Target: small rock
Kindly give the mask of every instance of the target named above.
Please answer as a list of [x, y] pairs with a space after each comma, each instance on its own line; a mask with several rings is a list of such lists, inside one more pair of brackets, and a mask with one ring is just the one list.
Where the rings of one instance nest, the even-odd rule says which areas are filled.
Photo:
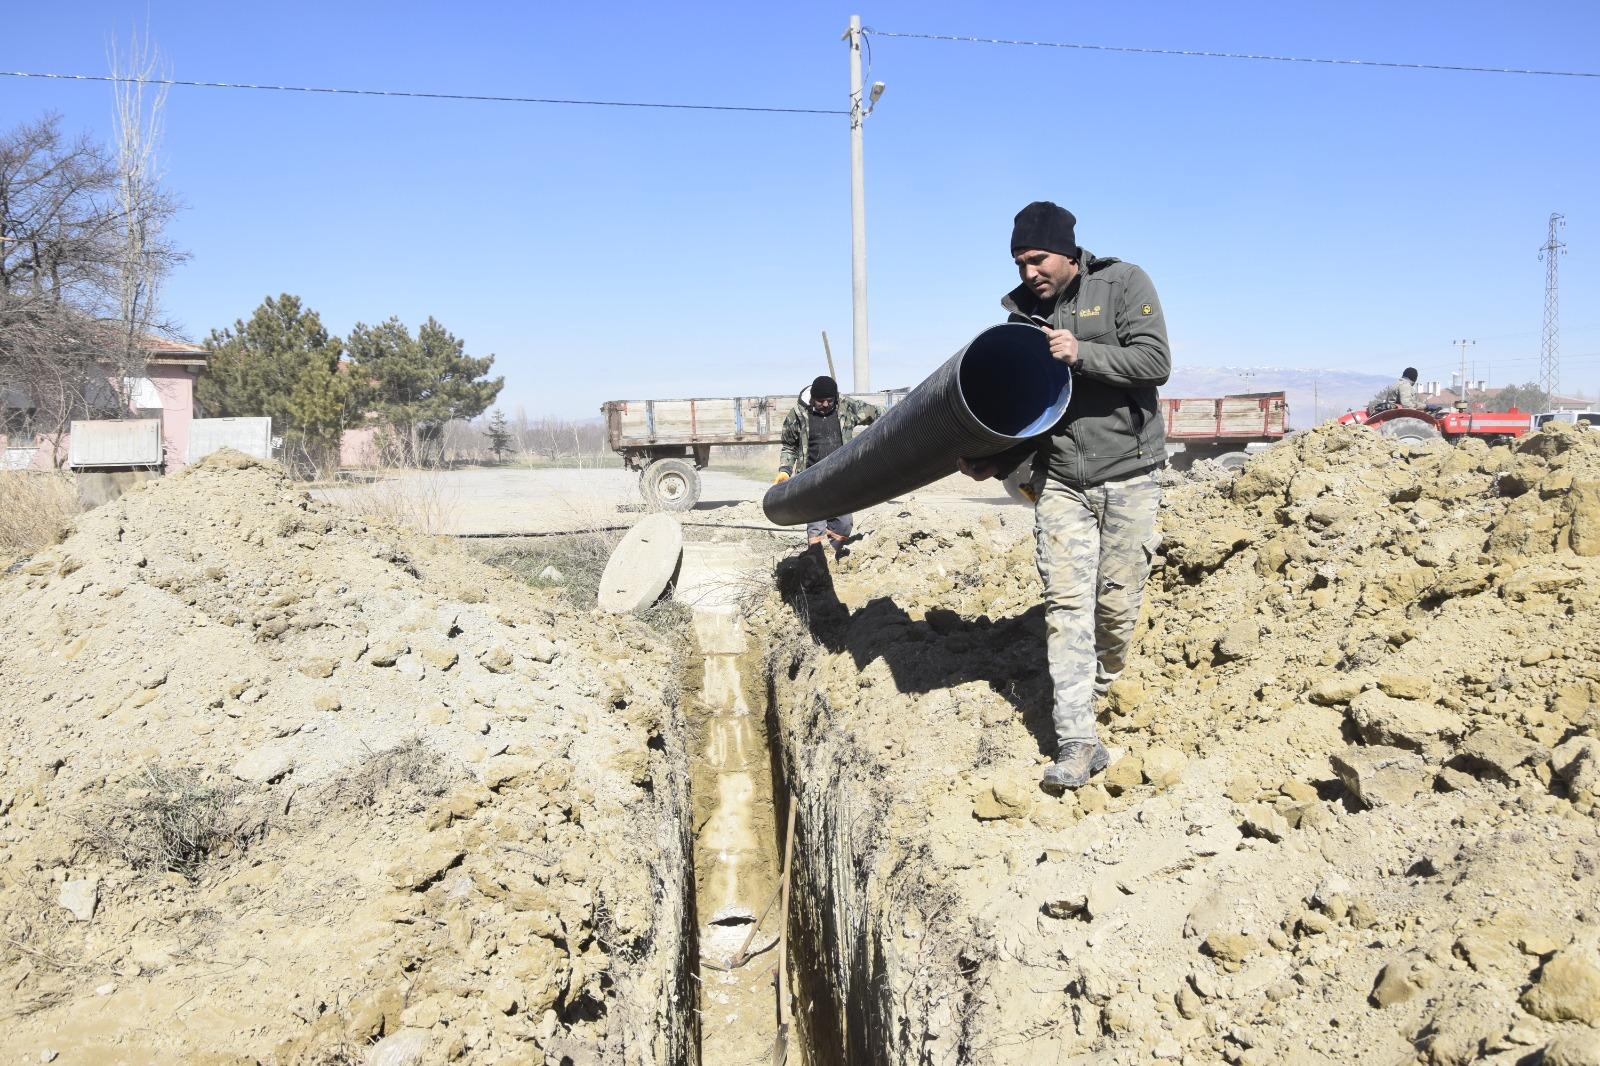
[[555, 644], [546, 638], [538, 637], [533, 640], [529, 646], [528, 653], [533, 660], [543, 664], [550, 664], [555, 660], [558, 654], [558, 650]]
[[548, 565], [541, 570], [537, 576], [538, 581], [545, 584], [556, 585], [565, 584], [566, 578], [562, 571], [554, 565]]
[[342, 701], [339, 695], [333, 692], [323, 692], [314, 697], [313, 702], [314, 709], [320, 712], [338, 712], [342, 707]]
[[1253, 617], [1234, 624], [1217, 640], [1215, 647], [1215, 658], [1223, 662], [1236, 661], [1253, 655], [1259, 647], [1260, 637], [1260, 627]]
[[416, 656], [406, 655], [396, 660], [394, 667], [398, 675], [412, 682], [420, 682], [426, 675], [426, 668]]
[[1508, 782], [1512, 779], [1512, 772], [1519, 767], [1531, 762], [1548, 758], [1548, 753], [1539, 745], [1501, 727], [1487, 726], [1470, 733], [1461, 746], [1456, 761], [1468, 769]]
[[1239, 774], [1230, 779], [1225, 791], [1228, 798], [1237, 803], [1243, 804], [1255, 799], [1259, 791], [1259, 783], [1254, 776], [1247, 774]]
[[1413, 959], [1400, 959], [1388, 964], [1380, 971], [1368, 1000], [1377, 1008], [1385, 1008], [1409, 1001], [1425, 988], [1428, 983], [1426, 971]]
[[1335, 773], [1360, 803], [1370, 808], [1404, 805], [1412, 800], [1428, 786], [1430, 779], [1422, 760], [1417, 754], [1391, 747], [1371, 746], [1349, 748], [1345, 752], [1334, 754], [1330, 760]]
[[1535, 982], [1521, 997], [1521, 1004], [1529, 1013], [1550, 1022], [1577, 1021], [1600, 1026], [1600, 968], [1596, 964], [1596, 954], [1593, 950], [1574, 946], [1559, 952], [1544, 964]]
[[1573, 1033], [1562, 1037], [1547, 1045], [1540, 1060], [1543, 1066], [1600, 1066], [1600, 1036], [1592, 1034]]
[[1564, 780], [1572, 791], [1581, 792], [1600, 793], [1600, 740], [1586, 736], [1574, 736], [1552, 750], [1551, 767], [1555, 774]]
[[1261, 941], [1256, 937], [1243, 933], [1218, 933], [1208, 935], [1202, 944], [1202, 951], [1212, 957], [1228, 972], [1236, 972], [1247, 958], [1261, 950]]
[[374, 645], [369, 651], [368, 660], [371, 665], [379, 667], [393, 667], [402, 655], [406, 654], [409, 650], [409, 645], [405, 640], [398, 638], [392, 638]]
[[1092, 882], [1086, 895], [1086, 910], [1091, 919], [1097, 919], [1107, 916], [1115, 909], [1122, 896], [1113, 878], [1103, 877]]
[[92, 920], [98, 904], [98, 877], [78, 880], [69, 880], [62, 883], [58, 895], [58, 903], [72, 914], [74, 920], [80, 922], [88, 922]]
[[153, 690], [165, 684], [168, 678], [168, 672], [165, 667], [151, 666], [142, 672], [138, 679], [138, 685], [147, 690]]
[[338, 665], [338, 661], [330, 657], [313, 657], [302, 662], [299, 667], [299, 672], [308, 677], [319, 679], [329, 678], [335, 671]]
[[491, 673], [504, 673], [512, 669], [514, 662], [512, 654], [502, 645], [498, 645], [485, 651], [479, 658], [480, 663]]
[[238, 696], [238, 702], [248, 705], [252, 705], [260, 701], [264, 695], [263, 691], [257, 687], [251, 686], [243, 690]]
[[1360, 679], [1343, 674], [1325, 679], [1310, 690], [1308, 697], [1312, 703], [1325, 706], [1347, 703], [1362, 692], [1363, 685]]
[[1265, 839], [1274, 842], [1280, 842], [1291, 832], [1286, 818], [1265, 803], [1253, 803], [1246, 810], [1241, 828], [1245, 835]]
[[116, 990], [116, 984], [108, 982], [95, 987], [95, 992], [97, 996], [104, 997], [112, 995]]
[[1130, 714], [1142, 704], [1147, 693], [1144, 688], [1137, 680], [1125, 677], [1112, 682], [1107, 692], [1108, 706], [1116, 714]]
[[54, 1049], [44, 1049], [39, 1053], [38, 1060], [42, 1063], [50, 1063], [56, 1060], [59, 1056], [59, 1052]]
[[430, 1042], [429, 1032], [421, 1028], [404, 1028], [383, 1038], [368, 1051], [366, 1061], [369, 1066], [414, 1066], [422, 1060]]
[[1378, 687], [1388, 696], [1399, 699], [1417, 701], [1431, 699], [1433, 689], [1432, 682], [1425, 677], [1400, 673], [1385, 673], [1378, 678]]
[[1099, 782], [1111, 796], [1120, 796], [1124, 791], [1141, 783], [1142, 779], [1143, 763], [1138, 755], [1130, 753], [1113, 763], [1102, 775]]
[[1142, 774], [1146, 782], [1157, 788], [1167, 788], [1177, 783], [1188, 760], [1186, 755], [1164, 744], [1155, 744], [1145, 751], [1143, 757]]
[[390, 882], [395, 888], [420, 891], [439, 879], [446, 872], [461, 862], [465, 854], [464, 849], [447, 845], [439, 845], [414, 857], [396, 864], [387, 871]]
[[235, 763], [231, 771], [237, 779], [255, 783], [269, 783], [277, 781], [291, 772], [295, 764], [294, 756], [288, 749], [263, 747], [252, 750]]
[[1350, 719], [1362, 740], [1369, 744], [1393, 746], [1434, 756], [1442, 754], [1448, 743], [1457, 739], [1465, 732], [1462, 723], [1457, 716], [1436, 706], [1392, 697], [1381, 691], [1374, 690], [1363, 693], [1351, 701], [1349, 707]]
[[428, 664], [442, 671], [449, 671], [459, 660], [458, 653], [452, 649], [436, 646], [426, 646], [420, 652], [421, 658]]

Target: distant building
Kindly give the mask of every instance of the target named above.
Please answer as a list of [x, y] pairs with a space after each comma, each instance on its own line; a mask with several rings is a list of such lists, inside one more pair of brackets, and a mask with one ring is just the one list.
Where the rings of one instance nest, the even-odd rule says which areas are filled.
[[[1453, 375], [1448, 387], [1437, 381], [1423, 381], [1418, 384], [1418, 403], [1425, 406], [1434, 405], [1453, 408], [1457, 401], [1465, 397], [1471, 410], [1486, 410], [1496, 402], [1500, 393], [1510, 385], [1490, 386], [1485, 379], [1468, 380], [1464, 389], [1461, 385], [1458, 375]], [[1592, 410], [1596, 405], [1597, 401], [1575, 396], [1557, 394], [1551, 397], [1551, 403], [1547, 410]]]
[[[186, 464], [190, 423], [194, 417], [194, 383], [207, 364], [207, 349], [197, 345], [151, 336], [145, 338], [140, 350], [147, 360], [144, 375], [126, 382], [130, 417], [160, 418], [167, 470], [171, 472]], [[12, 391], [0, 398], [0, 469], [51, 469], [65, 464], [71, 435], [41, 432], [34, 419], [35, 399]], [[107, 400], [111, 395], [110, 385], [103, 386]]]

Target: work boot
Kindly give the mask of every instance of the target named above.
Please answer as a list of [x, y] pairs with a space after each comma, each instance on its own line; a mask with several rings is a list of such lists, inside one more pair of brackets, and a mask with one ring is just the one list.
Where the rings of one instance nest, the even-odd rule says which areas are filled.
[[1069, 789], [1077, 789], [1087, 784], [1092, 775], [1106, 768], [1109, 762], [1109, 752], [1099, 740], [1076, 740], [1062, 743], [1055, 762], [1045, 770], [1039, 786], [1049, 794], [1059, 796]]

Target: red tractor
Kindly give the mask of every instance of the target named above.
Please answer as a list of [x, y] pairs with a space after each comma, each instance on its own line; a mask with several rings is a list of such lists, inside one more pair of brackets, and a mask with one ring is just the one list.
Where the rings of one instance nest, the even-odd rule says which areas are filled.
[[1530, 431], [1531, 415], [1515, 409], [1505, 412], [1463, 411], [1434, 407], [1423, 409], [1393, 406], [1370, 413], [1364, 410], [1351, 411], [1337, 419], [1342, 424], [1360, 424], [1368, 426], [1381, 435], [1397, 440], [1420, 444], [1431, 440], [1444, 439], [1452, 442], [1469, 437], [1481, 438], [1495, 444], [1526, 435]]

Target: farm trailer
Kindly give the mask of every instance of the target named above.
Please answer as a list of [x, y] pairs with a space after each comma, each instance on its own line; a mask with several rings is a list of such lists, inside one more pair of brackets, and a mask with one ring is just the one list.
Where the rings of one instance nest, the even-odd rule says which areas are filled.
[[[801, 398], [794, 396], [756, 396], [750, 397], [609, 401], [602, 405], [610, 448], [622, 457], [627, 468], [640, 472], [640, 493], [652, 510], [687, 511], [699, 501], [701, 490], [699, 471], [709, 466], [713, 448], [780, 444], [784, 418]], [[887, 409], [905, 396], [909, 390], [897, 389], [877, 392], [851, 394], [854, 398]]]

